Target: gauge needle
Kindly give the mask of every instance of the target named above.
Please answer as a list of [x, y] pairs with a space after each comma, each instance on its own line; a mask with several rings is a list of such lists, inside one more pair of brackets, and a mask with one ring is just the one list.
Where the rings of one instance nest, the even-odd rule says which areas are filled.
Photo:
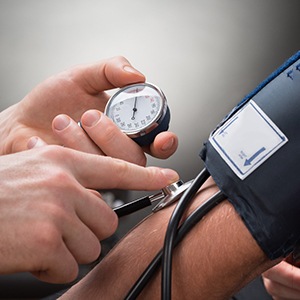
[[137, 97], [135, 97], [133, 110], [133, 114], [131, 119], [134, 120], [135, 120], [135, 114], [137, 111], [136, 105], [137, 103]]

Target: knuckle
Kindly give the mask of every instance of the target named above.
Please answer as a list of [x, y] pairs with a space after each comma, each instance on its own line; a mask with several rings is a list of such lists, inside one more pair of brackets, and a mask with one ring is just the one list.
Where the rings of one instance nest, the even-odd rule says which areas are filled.
[[71, 165], [68, 161], [69, 157], [63, 156], [60, 159], [58, 153], [51, 150], [52, 151], [47, 151], [46, 156], [46, 164], [41, 164], [42, 167], [40, 179], [43, 183], [45, 188], [49, 190], [56, 195], [58, 191], [62, 193], [62, 190], [66, 191], [73, 187], [74, 189], [74, 177], [71, 171]]
[[111, 59], [114, 64], [114, 62], [119, 63], [128, 63], [128, 61], [124, 56], [120, 55], [117, 55], [111, 58]]
[[112, 235], [114, 234], [117, 229], [118, 225], [118, 218], [116, 214], [114, 213], [112, 213], [112, 215], [107, 221], [107, 229], [102, 238], [103, 239], [107, 238]]
[[68, 184], [71, 180], [70, 174], [63, 169], [59, 168], [58, 168], [54, 170], [50, 175], [54, 181], [59, 186], [64, 187], [68, 186]]
[[117, 130], [119, 130], [113, 123], [109, 118], [102, 129], [101, 127], [102, 133], [103, 138], [105, 138], [105, 143], [109, 145], [111, 143], [116, 139]]
[[72, 268], [69, 264], [68, 267], [69, 269], [67, 274], [62, 278], [60, 283], [70, 283], [74, 281], [78, 276], [79, 271], [78, 266], [77, 264], [73, 264]]
[[[78, 265], [75, 261], [71, 261], [68, 256], [64, 257], [65, 260], [61, 259], [60, 261], [53, 261], [48, 269], [48, 271], [39, 273], [38, 276], [40, 280], [55, 284], [64, 284], [73, 282], [78, 276], [79, 270]], [[63, 270], [61, 265], [61, 263], [62, 265], [63, 263], [64, 267]]]
[[66, 171], [60, 168], [55, 168], [51, 170], [49, 168], [48, 172], [43, 179], [43, 184], [45, 189], [48, 193], [48, 199], [54, 204], [55, 202], [57, 206], [52, 206], [51, 208], [52, 212], [55, 208], [58, 209], [62, 204], [62, 197], [63, 195], [68, 196], [73, 195], [78, 192], [78, 190], [74, 184], [74, 178]]
[[148, 185], [151, 186], [155, 186], [162, 183], [163, 179], [160, 174], [158, 169], [155, 167], [148, 167], [147, 169], [147, 173], [145, 173], [146, 180]]
[[41, 254], [42, 253], [48, 254], [51, 253], [56, 253], [61, 246], [62, 244], [62, 236], [60, 232], [56, 226], [53, 223], [49, 222], [43, 222], [45, 223], [41, 224], [38, 232], [35, 237], [36, 243], [37, 246]]
[[97, 240], [99, 239], [95, 239], [94, 246], [92, 248], [92, 252], [90, 256], [89, 262], [93, 262], [94, 261], [100, 256], [101, 250], [101, 245], [99, 241]]
[[66, 150], [64, 147], [56, 145], [46, 145], [48, 146], [39, 148], [41, 156], [48, 160], [49, 159], [54, 162], [59, 162], [65, 160], [65, 159], [67, 156]]
[[101, 251], [101, 245], [98, 239], [96, 237], [94, 238], [89, 240], [89, 249], [87, 254], [86, 249], [86, 247], [85, 246], [84, 253], [77, 259], [78, 263], [83, 264], [87, 264], [92, 262], [98, 259], [100, 255]]
[[113, 167], [112, 174], [116, 174], [116, 176], [114, 179], [114, 188], [118, 188], [120, 185], [121, 181], [124, 181], [124, 178], [129, 177], [130, 172], [129, 163], [119, 159], [115, 159], [114, 162], [111, 158], [112, 161], [111, 166]]

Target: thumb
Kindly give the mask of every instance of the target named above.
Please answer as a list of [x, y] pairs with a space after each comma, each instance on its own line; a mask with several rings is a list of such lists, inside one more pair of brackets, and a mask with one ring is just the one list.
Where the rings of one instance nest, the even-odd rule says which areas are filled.
[[[127, 59], [121, 56], [110, 58], [93, 64], [80, 66], [76, 68], [72, 75], [75, 81], [85, 85], [83, 87], [88, 93], [93, 94], [102, 91], [118, 87], [122, 87], [126, 85], [145, 81], [145, 76], [134, 68]], [[81, 78], [85, 78], [85, 81], [80, 80]]]

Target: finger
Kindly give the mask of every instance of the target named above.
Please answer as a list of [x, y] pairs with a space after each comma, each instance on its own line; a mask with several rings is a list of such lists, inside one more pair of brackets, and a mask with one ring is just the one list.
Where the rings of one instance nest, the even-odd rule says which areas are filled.
[[122, 87], [129, 84], [133, 83], [144, 82], [146, 77], [134, 68], [132, 66], [126, 58], [119, 56], [115, 57], [101, 61], [97, 64], [92, 64], [87, 66], [77, 67], [73, 75], [74, 80], [79, 82], [82, 86], [82, 78], [85, 78], [85, 82], [83, 83], [83, 87], [88, 93], [93, 94], [97, 93], [101, 91], [117, 87]]
[[89, 188], [100, 189], [106, 188], [111, 189], [122, 189], [145, 190], [153, 190], [160, 189], [178, 180], [179, 176], [175, 171], [168, 169], [162, 169], [155, 167], [150, 167], [144, 168], [131, 163], [109, 157], [99, 156], [92, 160], [86, 161], [85, 167], [77, 176], [80, 182], [85, 186]]
[[87, 189], [87, 190], [96, 196], [100, 199], [103, 199], [100, 197], [102, 197], [100, 192], [97, 191], [92, 189]]
[[67, 248], [63, 242], [57, 247], [56, 247], [55, 251], [50, 251], [46, 254], [41, 256], [44, 260], [39, 264], [43, 267], [36, 271], [32, 271], [31, 273], [40, 280], [51, 283], [66, 283], [71, 282], [77, 278], [78, 272], [78, 264]]
[[86, 188], [98, 190], [105, 189], [117, 189], [150, 190], [157, 190], [178, 180], [179, 178], [178, 174], [174, 170], [155, 167], [143, 167], [118, 159], [112, 158], [107, 156], [103, 156], [86, 153], [68, 148], [55, 145], [49, 145], [46, 147], [41, 147], [33, 150], [38, 151], [37, 154], [42, 158], [53, 161], [53, 164], [60, 165], [63, 171], [73, 177], [82, 185]]
[[39, 154], [51, 157], [51, 159], [56, 160], [69, 171], [84, 187], [94, 189], [124, 189], [147, 190], [157, 190], [178, 180], [179, 176], [174, 170], [168, 169], [163, 169], [156, 167], [143, 167], [118, 159], [111, 158], [111, 157], [89, 154], [67, 148], [58, 147], [54, 145], [48, 145], [50, 146], [40, 148], [45, 152]]
[[85, 196], [80, 198], [85, 200], [76, 201], [76, 205], [75, 207], [76, 213], [82, 223], [84, 223], [96, 237], [98, 241], [107, 238], [113, 234], [116, 230], [118, 225], [118, 218], [114, 211], [113, 211], [103, 199], [98, 196], [101, 194], [96, 195], [88, 189], [84, 189]]
[[118, 223], [118, 219], [116, 214], [112, 210], [99, 196], [99, 192], [96, 196], [95, 191], [82, 188], [82, 190], [77, 192], [77, 197], [74, 199], [76, 216], [69, 218], [69, 222], [64, 222], [63, 233], [64, 242], [78, 263], [85, 264], [95, 261], [100, 256], [101, 248], [100, 241], [112, 235], [116, 231]]
[[298, 290], [291, 288], [277, 282], [272, 281], [266, 278], [264, 278], [264, 284], [269, 294], [272, 295], [273, 299], [288, 300], [295, 299], [299, 299], [300, 295]]
[[86, 132], [89, 136], [101, 149], [107, 156], [118, 158], [144, 166], [146, 163], [146, 158], [141, 148], [133, 141], [127, 136], [123, 133], [120, 130], [113, 122], [112, 120], [107, 117], [99, 111], [95, 110], [89, 110], [82, 115], [81, 122], [83, 127]]
[[[85, 221], [77, 215], [69, 222], [65, 222], [63, 230], [63, 236], [64, 242], [66, 246], [72, 255], [79, 264], [87, 264], [92, 262], [96, 260], [99, 256], [101, 251], [101, 247], [99, 239], [87, 225]], [[98, 219], [103, 215], [98, 214]], [[90, 209], [87, 210], [90, 211]], [[111, 230], [108, 231], [111, 232]]]
[[54, 134], [65, 147], [67, 147], [85, 152], [90, 153], [101, 155], [103, 153], [99, 147], [91, 140], [80, 126], [72, 119], [66, 115], [62, 114], [57, 116], [53, 119], [52, 125], [52, 129]]
[[159, 134], [155, 138], [154, 142], [150, 145], [150, 151], [144, 150], [148, 153], [153, 156], [158, 158], [165, 159], [169, 157], [173, 154], [174, 154], [178, 147], [178, 138], [174, 133], [170, 132], [163, 132]]
[[[73, 208], [68, 214], [64, 214], [64, 221], [57, 224], [61, 224], [61, 228], [58, 230], [52, 226], [48, 227], [44, 230], [47, 234], [44, 235], [42, 240], [44, 247], [39, 250], [39, 257], [47, 257], [47, 259], [40, 262], [38, 266], [41, 266], [36, 274], [41, 280], [45, 280], [51, 282], [66, 282], [74, 280], [77, 274], [77, 270], [73, 265], [75, 260], [77, 264], [84, 264], [93, 262], [99, 257], [101, 249], [99, 240], [109, 236], [116, 230], [118, 221], [116, 214], [109, 208], [107, 204], [92, 192], [81, 187], [71, 195], [72, 203], [71, 208]], [[66, 268], [70, 267], [71, 272], [65, 272], [57, 276], [60, 271], [59, 263], [65, 264]]]
[[34, 136], [30, 138], [27, 143], [27, 149], [31, 149], [41, 147], [47, 145], [47, 143], [40, 138], [36, 136]]
[[300, 291], [300, 269], [284, 261], [282, 261], [282, 262], [272, 268], [264, 273], [264, 277], [265, 277], [275, 282], [277, 282], [286, 286], [290, 286], [292, 285]]

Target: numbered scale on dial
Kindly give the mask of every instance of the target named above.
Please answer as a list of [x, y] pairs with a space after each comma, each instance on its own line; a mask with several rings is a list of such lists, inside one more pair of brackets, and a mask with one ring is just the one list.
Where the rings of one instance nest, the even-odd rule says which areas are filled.
[[161, 132], [168, 130], [170, 119], [170, 112], [167, 103], [166, 97], [160, 89], [152, 84], [148, 83], [139, 83], [124, 87], [115, 93], [109, 100], [105, 109], [105, 114], [114, 121], [114, 122], [120, 129], [123, 132], [136, 141], [139, 145], [144, 146], [152, 143], [156, 135]]

